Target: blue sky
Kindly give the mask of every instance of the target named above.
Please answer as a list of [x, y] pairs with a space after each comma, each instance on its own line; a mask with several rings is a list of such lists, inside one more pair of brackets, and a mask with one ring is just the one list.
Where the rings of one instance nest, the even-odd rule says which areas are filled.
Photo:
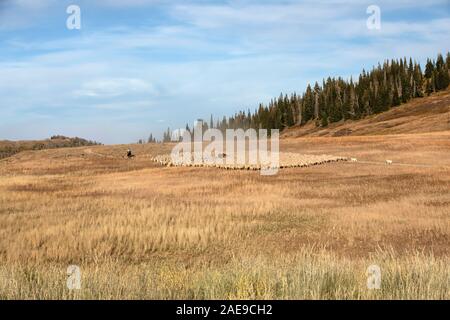
[[[307, 85], [328, 76], [356, 77], [363, 68], [368, 69], [384, 59], [411, 56], [423, 64], [424, 59], [450, 50], [450, 0], [412, 1], [358, 1], [354, 0], [314, 1], [227, 1], [99, 0], [95, 1], [27, 0], [0, 0], [0, 139], [39, 139], [55, 134], [84, 137], [107, 143], [128, 143], [147, 136], [151, 131], [159, 137], [169, 125], [173, 130], [199, 118], [209, 119], [210, 114], [217, 116], [230, 115], [241, 109], [255, 109], [260, 102], [266, 103], [281, 92], [302, 92]], [[81, 7], [81, 30], [66, 29], [67, 8], [71, 3]], [[381, 8], [381, 30], [370, 30], [366, 27], [367, 7], [374, 4]]]

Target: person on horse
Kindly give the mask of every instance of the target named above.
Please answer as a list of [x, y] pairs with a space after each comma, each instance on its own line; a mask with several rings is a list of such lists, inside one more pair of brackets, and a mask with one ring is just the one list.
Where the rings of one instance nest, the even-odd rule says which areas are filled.
[[129, 148], [127, 151], [127, 154], [126, 154], [128, 158], [131, 158], [135, 156], [133, 155], [131, 150]]

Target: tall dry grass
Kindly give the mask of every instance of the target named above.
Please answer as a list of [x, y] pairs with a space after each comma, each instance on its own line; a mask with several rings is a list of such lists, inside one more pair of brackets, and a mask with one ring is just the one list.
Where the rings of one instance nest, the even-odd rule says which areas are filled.
[[[446, 299], [450, 298], [448, 259], [437, 259], [431, 255], [420, 254], [398, 257], [391, 252], [379, 252], [370, 257], [363, 259], [338, 258], [330, 253], [308, 249], [303, 249], [293, 255], [278, 255], [276, 260], [258, 256], [252, 257], [235, 257], [225, 264], [213, 266], [202, 264], [189, 268], [182, 264], [154, 263], [125, 264], [114, 260], [103, 260], [93, 264], [81, 265], [81, 290], [69, 290], [66, 286], [66, 265], [51, 264], [47, 265], [15, 264], [0, 268], [0, 298], [5, 299]], [[375, 262], [381, 267], [381, 289], [367, 289], [367, 267]]]
[[[189, 298], [372, 299], [449, 299], [450, 177], [447, 136], [402, 136], [389, 141], [371, 138], [308, 139], [286, 142], [283, 149], [301, 152], [309, 145], [309, 152], [319, 154], [328, 148], [332, 154], [377, 160], [394, 155], [395, 162], [414, 163], [433, 161], [430, 154], [439, 156], [430, 167], [396, 166], [356, 163], [338, 163], [309, 168], [281, 170], [277, 176], [263, 177], [256, 172], [238, 171], [229, 172], [208, 168], [162, 168], [148, 161], [153, 154], [167, 152], [167, 146], [135, 146], [136, 160], [128, 161], [117, 155], [121, 147], [93, 147], [89, 150], [55, 150], [21, 154], [0, 164], [0, 298], [38, 299]], [[65, 271], [70, 263], [80, 266], [82, 273], [82, 290], [67, 291]], [[382, 290], [367, 290], [365, 270], [373, 263], [382, 268]]]

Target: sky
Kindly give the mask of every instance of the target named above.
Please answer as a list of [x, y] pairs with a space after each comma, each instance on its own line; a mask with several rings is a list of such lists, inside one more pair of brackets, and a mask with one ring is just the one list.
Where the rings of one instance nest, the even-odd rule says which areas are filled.
[[[330, 76], [354, 77], [385, 59], [411, 57], [423, 64], [426, 58], [450, 51], [450, 0], [413, 1], [409, 0], [390, 1], [322, 0], [317, 1], [233, 0], [228, 1], [98, 0], [0, 0], [0, 140], [43, 139], [56, 134], [81, 137], [107, 143], [128, 143], [147, 138], [150, 133], [161, 139], [163, 130], [181, 128], [199, 118], [209, 120], [211, 113], [216, 117], [229, 116], [240, 110], [255, 110], [260, 103], [266, 103], [281, 93], [303, 92], [308, 84]], [[79, 5], [81, 29], [68, 29], [66, 22], [70, 15], [66, 12], [68, 5]], [[380, 29], [367, 28], [367, 20], [372, 14], [366, 10], [371, 4], [380, 7]]]

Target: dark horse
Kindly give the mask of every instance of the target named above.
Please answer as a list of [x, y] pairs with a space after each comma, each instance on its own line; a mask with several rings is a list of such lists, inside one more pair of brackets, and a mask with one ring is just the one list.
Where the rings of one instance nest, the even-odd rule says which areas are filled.
[[126, 153], [127, 158], [132, 158], [136, 156], [134, 155], [133, 155], [131, 150], [129, 148], [127, 151], [127, 155]]

